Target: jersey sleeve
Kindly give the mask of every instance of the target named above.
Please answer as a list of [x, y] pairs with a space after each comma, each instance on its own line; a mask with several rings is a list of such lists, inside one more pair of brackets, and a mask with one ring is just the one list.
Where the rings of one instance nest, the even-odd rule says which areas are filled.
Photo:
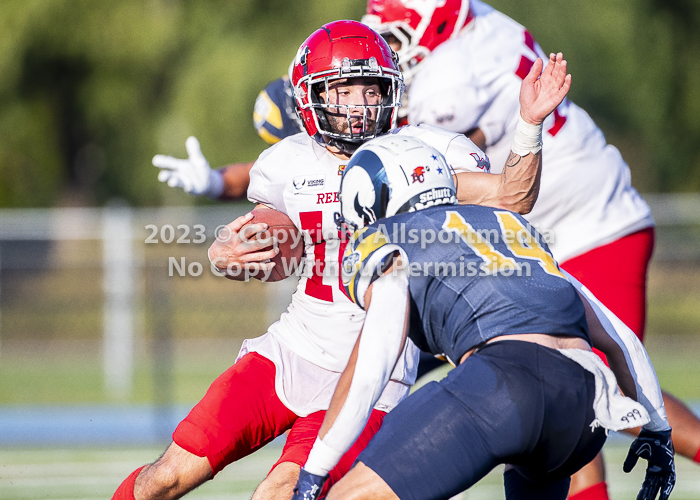
[[404, 126], [394, 132], [398, 134], [418, 138], [436, 149], [443, 154], [449, 166], [456, 172], [490, 172], [490, 163], [487, 156], [472, 141], [462, 134], [448, 131], [442, 128], [426, 124]]
[[391, 243], [386, 235], [376, 228], [368, 227], [356, 231], [348, 243], [341, 264], [341, 275], [344, 288], [348, 297], [364, 310], [364, 295], [371, 284], [385, 272], [392, 262], [392, 257], [397, 251], [405, 265], [408, 261], [407, 256], [401, 247]]
[[450, 141], [444, 155], [448, 164], [456, 173], [465, 172], [482, 172], [489, 173], [491, 169], [490, 161], [486, 154], [464, 135], [459, 135]]
[[[410, 124], [425, 123], [435, 125], [457, 133], [465, 133], [478, 128], [485, 134], [487, 147], [495, 144], [511, 131], [517, 121], [521, 80], [516, 73], [523, 50], [529, 50], [522, 42], [523, 27], [509, 25], [504, 33], [495, 28], [492, 38], [485, 40], [473, 33], [459, 37], [443, 44], [434, 51], [414, 78], [408, 97], [409, 119]], [[534, 54], [527, 55], [527, 60], [534, 60]]]
[[274, 172], [274, 160], [271, 156], [270, 152], [271, 148], [263, 152], [250, 170], [250, 181], [247, 193], [248, 200], [256, 204], [262, 204], [280, 211], [287, 214], [287, 209], [284, 200], [284, 184], [279, 183], [279, 176], [274, 176], [270, 174]]
[[501, 91], [494, 99], [489, 107], [481, 117], [477, 125], [484, 135], [487, 147], [494, 145], [507, 135], [513, 135], [517, 124], [517, 120], [520, 111], [519, 96], [519, 83], [515, 82], [509, 89]]
[[[412, 92], [409, 99], [408, 114], [410, 123], [424, 123], [438, 126], [457, 133], [464, 133], [477, 127], [480, 119], [487, 107], [485, 103], [477, 103], [478, 93], [474, 87], [467, 85], [453, 87], [435, 90], [422, 96], [422, 92]], [[453, 96], [459, 96], [461, 99], [452, 99]]]

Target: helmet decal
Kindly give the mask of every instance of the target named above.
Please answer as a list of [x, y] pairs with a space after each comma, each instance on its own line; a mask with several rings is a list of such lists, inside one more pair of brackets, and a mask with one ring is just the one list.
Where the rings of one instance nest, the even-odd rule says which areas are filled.
[[424, 181], [425, 171], [426, 167], [421, 166], [417, 166], [413, 171], [412, 176], [412, 181], [413, 183], [418, 182], [423, 183]]

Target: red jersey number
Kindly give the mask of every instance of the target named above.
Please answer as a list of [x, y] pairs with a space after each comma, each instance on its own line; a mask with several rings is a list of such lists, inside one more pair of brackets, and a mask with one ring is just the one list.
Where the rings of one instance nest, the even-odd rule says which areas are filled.
[[314, 243], [313, 247], [314, 257], [313, 272], [306, 282], [305, 293], [310, 296], [324, 301], [333, 302], [333, 295], [332, 286], [323, 284], [323, 276], [326, 264], [325, 260], [326, 246], [326, 242], [323, 238], [322, 229], [322, 211], [313, 211], [299, 213], [302, 230], [308, 231]]

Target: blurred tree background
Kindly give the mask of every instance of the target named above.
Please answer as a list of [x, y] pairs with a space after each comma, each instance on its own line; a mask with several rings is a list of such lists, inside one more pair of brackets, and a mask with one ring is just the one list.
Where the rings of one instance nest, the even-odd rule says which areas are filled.
[[[136, 205], [185, 204], [196, 200], [159, 184], [150, 161], [155, 152], [183, 156], [186, 136], [197, 135], [212, 166], [254, 159], [266, 146], [252, 128], [252, 109], [256, 95], [267, 82], [283, 74], [301, 42], [322, 24], [337, 19], [360, 19], [365, 7], [364, 0], [194, 0], [4, 0], [0, 5], [0, 197], [1, 207], [99, 205], [116, 196]], [[589, 112], [631, 165], [634, 185], [644, 192], [700, 190], [700, 30], [700, 0], [595, 0], [572, 2], [565, 0], [493, 0], [492, 5], [528, 27], [545, 51], [564, 51], [574, 78], [571, 98]]]

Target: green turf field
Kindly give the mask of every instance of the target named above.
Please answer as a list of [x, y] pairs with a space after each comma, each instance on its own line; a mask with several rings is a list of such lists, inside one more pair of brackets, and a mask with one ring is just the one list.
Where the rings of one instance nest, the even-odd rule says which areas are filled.
[[[96, 500], [109, 498], [121, 481], [137, 467], [156, 458], [162, 450], [154, 448], [142, 449], [58, 449], [0, 450], [0, 497], [4, 500]], [[187, 498], [206, 500], [242, 500], [250, 498], [255, 487], [279, 456], [281, 448], [276, 446], [265, 448], [226, 469], [213, 480], [191, 493]], [[605, 448], [610, 491], [612, 500], [633, 500], [643, 479], [643, 469], [635, 470], [629, 474], [624, 474], [620, 469], [626, 453], [627, 441], [618, 440]], [[684, 459], [677, 459], [678, 482], [672, 496], [672, 500], [697, 500], [700, 496], [700, 467]], [[504, 499], [500, 467], [460, 497], [469, 500], [493, 500]]]

